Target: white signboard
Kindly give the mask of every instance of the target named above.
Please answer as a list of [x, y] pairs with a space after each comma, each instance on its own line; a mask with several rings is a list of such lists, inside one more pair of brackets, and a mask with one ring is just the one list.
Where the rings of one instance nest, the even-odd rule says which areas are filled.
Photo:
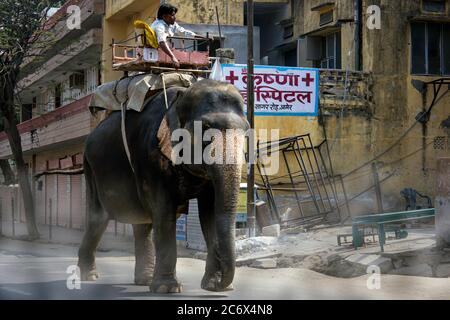
[[[254, 70], [254, 87], [255, 115], [268, 116], [317, 116], [318, 112], [319, 73], [318, 69], [289, 67], [265, 66], [255, 66]], [[240, 92], [244, 99], [245, 105], [247, 102], [247, 65], [225, 64], [222, 67], [224, 80], [236, 86]]]

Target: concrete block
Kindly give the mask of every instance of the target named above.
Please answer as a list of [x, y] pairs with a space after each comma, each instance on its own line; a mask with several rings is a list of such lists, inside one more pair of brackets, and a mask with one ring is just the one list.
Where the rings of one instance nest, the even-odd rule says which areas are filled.
[[390, 258], [381, 257], [380, 255], [370, 254], [361, 254], [357, 253], [350, 256], [345, 259], [348, 262], [358, 264], [363, 267], [367, 268], [370, 266], [374, 265], [379, 267], [381, 272], [382, 273], [386, 273], [393, 269], [393, 264]]
[[265, 227], [262, 228], [262, 234], [265, 236], [279, 237], [280, 235], [280, 226], [279, 224], [276, 224], [272, 225]]
[[432, 277], [433, 275], [432, 268], [427, 264], [422, 263], [424, 264], [420, 264], [413, 266], [400, 268], [392, 271], [390, 274], [400, 275], [415, 276], [428, 277]]
[[450, 264], [441, 264], [437, 266], [436, 271], [436, 277], [440, 277], [445, 278], [450, 277]]
[[259, 260], [255, 260], [250, 266], [251, 267], [265, 269], [272, 269], [277, 267], [277, 261], [274, 259], [257, 259]]
[[257, 260], [273, 258], [279, 258], [283, 255], [280, 253], [275, 253], [273, 254], [255, 255], [239, 258], [236, 261], [236, 265], [237, 267], [244, 266], [250, 266]]

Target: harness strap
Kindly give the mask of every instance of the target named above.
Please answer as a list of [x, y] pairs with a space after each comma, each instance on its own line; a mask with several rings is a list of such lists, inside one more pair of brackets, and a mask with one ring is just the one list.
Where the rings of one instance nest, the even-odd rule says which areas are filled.
[[[123, 143], [128, 160], [133, 173], [135, 173], [135, 170], [131, 161], [131, 156], [126, 135], [126, 106], [129, 99], [128, 92], [128, 87], [131, 81], [132, 77], [129, 77], [128, 84], [127, 82], [126, 96], [125, 100], [121, 105], [121, 130]], [[164, 73], [161, 73], [165, 102], [166, 109], [169, 109], [167, 96], [166, 87], [164, 76]], [[113, 94], [117, 101], [119, 102], [119, 101], [116, 95], [117, 86], [118, 84], [123, 78], [116, 82], [113, 92]]]
[[[121, 103], [121, 130], [123, 143], [126, 154], [131, 168], [133, 172], [134, 174], [135, 172], [133, 165], [131, 161], [131, 156], [126, 135], [126, 106], [129, 99], [128, 91], [128, 87], [133, 77], [129, 77], [128, 82], [126, 88], [126, 94], [125, 101]], [[116, 96], [116, 90], [118, 82], [123, 79], [120, 79], [116, 84], [115, 88], [114, 89], [114, 95], [117, 101], [119, 102]]]
[[165, 74], [163, 73], [161, 73], [161, 77], [163, 86], [163, 90], [164, 94], [165, 102], [166, 109], [169, 109], [167, 96], [166, 89], [165, 80], [164, 78]]
[[126, 154], [131, 168], [134, 174], [135, 172], [133, 165], [131, 161], [131, 157], [130, 153], [127, 139], [126, 134], [126, 128], [125, 124], [126, 114], [126, 102], [123, 102], [121, 106], [121, 128], [122, 138]]

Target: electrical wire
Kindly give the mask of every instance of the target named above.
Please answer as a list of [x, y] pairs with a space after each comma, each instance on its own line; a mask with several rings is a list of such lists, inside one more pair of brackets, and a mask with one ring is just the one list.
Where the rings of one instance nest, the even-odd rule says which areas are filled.
[[450, 90], [448, 90], [442, 94], [428, 109], [427, 112], [423, 113], [419, 118], [415, 119], [415, 122], [398, 138], [388, 148], [373, 158], [371, 160], [367, 161], [358, 167], [352, 170], [346, 174], [342, 176], [344, 178], [352, 174], [362, 168], [370, 164], [374, 161], [380, 158], [396, 147], [399, 143], [416, 125], [418, 123], [426, 116], [427, 116], [432, 107], [438, 103]]

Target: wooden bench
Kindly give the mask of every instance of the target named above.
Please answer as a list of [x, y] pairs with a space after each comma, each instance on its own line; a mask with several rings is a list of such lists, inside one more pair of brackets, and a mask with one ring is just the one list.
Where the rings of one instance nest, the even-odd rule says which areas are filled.
[[362, 246], [364, 242], [364, 227], [373, 227], [378, 229], [378, 234], [381, 251], [382, 253], [384, 250], [384, 245], [386, 241], [386, 230], [385, 225], [389, 224], [416, 220], [433, 218], [435, 215], [435, 208], [427, 208], [429, 209], [424, 209], [389, 213], [360, 216], [353, 218], [352, 223], [352, 231], [353, 245], [355, 249]]

